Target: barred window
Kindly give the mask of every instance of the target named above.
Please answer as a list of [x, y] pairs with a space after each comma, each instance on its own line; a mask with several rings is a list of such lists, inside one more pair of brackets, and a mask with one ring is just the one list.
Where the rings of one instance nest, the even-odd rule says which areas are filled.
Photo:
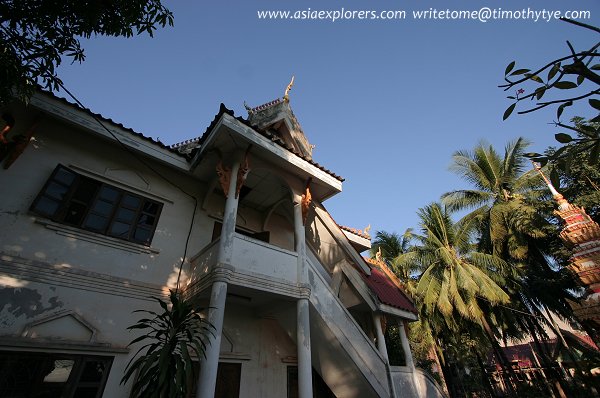
[[30, 209], [33, 213], [43, 216], [60, 223], [117, 238], [146, 245], [150, 245], [162, 208], [162, 203], [144, 197], [80, 174], [62, 165], [58, 165], [33, 203]]

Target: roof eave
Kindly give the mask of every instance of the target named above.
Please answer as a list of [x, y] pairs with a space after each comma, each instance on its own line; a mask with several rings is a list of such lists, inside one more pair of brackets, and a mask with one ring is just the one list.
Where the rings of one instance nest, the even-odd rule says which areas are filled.
[[384, 313], [406, 319], [410, 321], [414, 321], [418, 320], [418, 315], [411, 311], [400, 309], [390, 305], [379, 303], [378, 310]]
[[190, 165], [185, 156], [152, 139], [123, 126], [119, 126], [111, 120], [75, 105], [50, 93], [44, 92], [36, 92], [31, 98], [29, 104], [35, 108], [59, 120], [77, 127], [103, 139], [111, 141], [119, 145], [123, 145], [137, 152], [180, 170], [189, 171]]

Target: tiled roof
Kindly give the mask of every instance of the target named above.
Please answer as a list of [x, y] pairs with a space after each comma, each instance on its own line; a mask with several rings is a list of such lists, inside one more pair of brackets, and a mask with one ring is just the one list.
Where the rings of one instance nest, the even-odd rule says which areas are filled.
[[48, 96], [66, 105], [76, 109], [80, 110], [93, 117], [103, 122], [109, 123], [122, 129], [137, 137], [141, 138], [169, 151], [182, 157], [187, 158], [186, 156], [172, 147], [173, 146], [166, 145], [160, 141], [144, 135], [144, 134], [137, 132], [131, 128], [127, 127], [122, 124], [102, 115], [102, 114], [95, 113], [90, 110], [86, 108], [83, 108], [78, 105], [71, 102], [64, 98], [56, 96], [54, 93], [41, 89], [37, 91], [41, 94]]
[[351, 233], [365, 239], [370, 239], [370, 235], [367, 233], [363, 232], [363, 230], [360, 230], [353, 228], [341, 225], [338, 224], [339, 228], [343, 230]]
[[405, 290], [405, 284], [398, 278], [394, 272], [392, 272], [386, 263], [380, 260], [370, 258], [366, 257], [363, 257], [365, 261], [369, 264], [378, 268], [385, 273], [388, 278], [392, 281], [397, 288], [404, 292]]
[[400, 288], [388, 277], [384, 271], [377, 267], [371, 267], [371, 275], [367, 275], [361, 272], [362, 278], [382, 303], [403, 310], [416, 314], [417, 310], [412, 302]]
[[[39, 92], [63, 103], [73, 108], [80, 110], [93, 117], [98, 119], [102, 122], [106, 122], [118, 127], [134, 135], [189, 160], [194, 157], [195, 151], [193, 151], [188, 155], [181, 153], [178, 148], [192, 142], [197, 142], [201, 145], [220, 117], [226, 113], [234, 118], [234, 111], [227, 108], [221, 102], [219, 111], [202, 136], [171, 145], [166, 145], [160, 141], [144, 135], [111, 119], [100, 114], [94, 113], [88, 109], [82, 108], [79, 105], [72, 103], [65, 99], [57, 96], [54, 93], [39, 89]], [[288, 146], [279, 138], [250, 124], [248, 120], [241, 117], [236, 117], [236, 120], [253, 129], [260, 134], [316, 167], [342, 182], [344, 179], [316, 162], [302, 155], [293, 148]], [[274, 105], [276, 101], [260, 106], [265, 107]]]
[[279, 98], [276, 99], [271, 101], [264, 104], [250, 109], [249, 111], [254, 113], [257, 112], [264, 110], [270, 107], [274, 106], [283, 102], [283, 100]]
[[[240, 117], [235, 117], [233, 110], [228, 109], [225, 105], [221, 103], [219, 111], [211, 123], [207, 128], [204, 134], [197, 138], [172, 145], [171, 147], [174, 148], [185, 145], [190, 142], [196, 141], [198, 145], [202, 144], [210, 132], [223, 114], [227, 114], [233, 117], [241, 123], [251, 128], [258, 133], [268, 139], [309, 163], [340, 181], [343, 182], [345, 179], [341, 177], [309, 158], [304, 156], [293, 148], [289, 146], [280, 138], [270, 133], [251, 124], [247, 119]], [[191, 154], [192, 158], [195, 152], [195, 150]]]

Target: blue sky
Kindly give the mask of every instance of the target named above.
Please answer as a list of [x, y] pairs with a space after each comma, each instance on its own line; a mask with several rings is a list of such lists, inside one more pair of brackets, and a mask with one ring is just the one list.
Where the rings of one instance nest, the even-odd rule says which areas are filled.
[[[568, 52], [565, 40], [569, 39], [579, 51], [589, 48], [599, 36], [561, 21], [491, 20], [486, 23], [463, 20], [413, 20], [412, 10], [476, 10], [484, 6], [506, 10], [591, 10], [592, 20], [581, 21], [600, 26], [600, 0], [547, 1], [535, 0], [394, 0], [339, 0], [301, 1], [248, 0], [211, 2], [171, 1], [164, 2], [175, 14], [175, 27], [158, 30], [153, 39], [141, 36], [128, 39], [98, 37], [84, 42], [87, 59], [82, 65], [64, 63], [58, 70], [66, 86], [91, 109], [168, 144], [202, 135], [222, 103], [246, 117], [243, 102], [256, 106], [281, 96], [292, 75], [297, 79], [291, 94], [291, 104], [310, 142], [315, 145], [314, 159], [346, 179], [342, 193], [324, 203], [338, 223], [361, 229], [371, 224], [372, 230], [403, 231], [418, 224], [416, 209], [438, 199], [442, 193], [469, 186], [448, 170], [453, 151], [472, 148], [483, 138], [499, 149], [520, 135], [532, 141], [531, 151], [541, 151], [554, 143], [554, 108], [527, 115], [514, 115], [503, 123], [502, 114], [510, 103], [497, 85], [502, 83], [505, 66], [514, 59], [520, 67], [536, 67]], [[342, 10], [406, 10], [407, 19], [395, 21], [270, 21], [257, 19], [257, 10]], [[590, 116], [587, 108], [571, 110], [570, 115]]]

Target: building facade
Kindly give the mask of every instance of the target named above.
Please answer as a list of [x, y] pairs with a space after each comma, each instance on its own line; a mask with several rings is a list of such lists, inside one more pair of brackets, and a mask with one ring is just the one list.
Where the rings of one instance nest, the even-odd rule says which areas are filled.
[[[125, 367], [138, 348], [127, 346], [138, 335], [126, 329], [139, 318], [132, 310], [160, 310], [152, 297], [164, 297], [178, 284], [216, 329], [196, 374], [195, 397], [394, 397], [441, 396], [440, 390], [412, 362], [404, 325], [418, 318], [413, 305], [385, 265], [366, 261], [359, 253], [370, 247], [368, 236], [338, 227], [322, 202], [341, 192], [343, 179], [313, 160], [312, 148], [291, 109], [287, 96], [249, 110], [247, 118], [237, 117], [223, 105], [202, 136], [170, 147], [46, 92], [38, 92], [27, 106], [18, 102], [3, 110], [0, 138], [0, 183], [4, 188], [0, 200], [0, 291], [3, 298], [0, 314], [0, 397], [127, 397], [131, 386], [120, 384]], [[407, 366], [390, 366], [384, 336], [386, 325], [400, 325]]]

